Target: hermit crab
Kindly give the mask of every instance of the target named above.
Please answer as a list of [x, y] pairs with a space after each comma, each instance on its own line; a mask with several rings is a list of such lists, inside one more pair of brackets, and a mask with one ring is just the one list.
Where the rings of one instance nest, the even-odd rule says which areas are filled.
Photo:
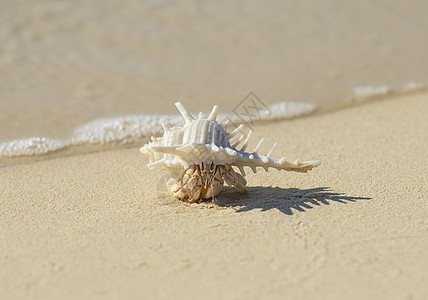
[[[309, 161], [289, 161], [284, 158], [269, 157], [276, 145], [275, 143], [267, 155], [258, 154], [258, 149], [263, 141], [263, 137], [252, 152], [245, 152], [252, 130], [247, 135], [242, 134], [232, 146], [230, 140], [243, 130], [243, 123], [229, 132], [226, 131], [227, 121], [219, 123], [217, 119], [218, 106], [216, 104], [207, 118], [201, 112], [196, 120], [184, 107], [179, 101], [175, 105], [183, 117], [185, 122], [184, 126], [169, 128], [163, 124], [164, 136], [156, 138], [152, 137], [152, 141], [139, 150], [149, 158], [148, 168], [161, 168], [169, 171], [171, 175], [167, 183], [168, 192], [178, 199], [189, 202], [198, 202], [204, 199], [213, 198], [219, 194], [225, 182], [240, 193], [247, 193], [244, 167], [250, 167], [254, 173], [257, 167], [263, 167], [267, 172], [269, 167], [289, 171], [306, 172], [321, 164], [319, 160]], [[241, 174], [235, 171], [233, 167], [238, 168]], [[239, 150], [236, 148], [243, 142]]]

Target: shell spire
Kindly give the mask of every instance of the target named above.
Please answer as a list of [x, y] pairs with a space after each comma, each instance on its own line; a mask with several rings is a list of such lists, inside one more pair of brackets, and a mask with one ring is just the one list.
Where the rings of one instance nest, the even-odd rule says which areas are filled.
[[245, 127], [243, 126], [245, 125], [241, 124], [233, 130], [228, 133], [227, 132], [228, 138], [232, 138], [233, 137]]
[[263, 143], [264, 139], [265, 138], [261, 138], [259, 142], [255, 148], [254, 147], [253, 153], [257, 153], [258, 150], [262, 143]]
[[245, 140], [243, 145], [240, 150], [241, 152], [245, 151], [248, 145], [247, 143], [248, 143], [249, 138], [250, 138], [253, 131], [251, 130], [250, 130]]
[[191, 123], [194, 119], [193, 117], [182, 104], [181, 102], [176, 102], [175, 105], [183, 117], [186, 123], [186, 124]]
[[208, 120], [212, 121], [216, 121], [218, 110], [218, 105], [214, 105], [210, 114], [208, 118]]
[[277, 145], [277, 143], [274, 143], [271, 148], [269, 152], [268, 152], [266, 156], [268, 157], [272, 154], [274, 150]]

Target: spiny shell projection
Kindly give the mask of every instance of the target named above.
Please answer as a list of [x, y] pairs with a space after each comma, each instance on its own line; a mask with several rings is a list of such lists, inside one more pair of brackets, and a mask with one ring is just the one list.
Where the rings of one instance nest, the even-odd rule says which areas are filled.
[[[228, 121], [221, 123], [217, 122], [218, 105], [214, 106], [208, 117], [204, 117], [201, 112], [196, 120], [184, 107], [181, 103], [177, 101], [176, 106], [185, 120], [184, 126], [169, 128], [163, 126], [165, 131], [163, 137], [156, 138], [152, 137], [152, 142], [145, 145], [139, 150], [149, 158], [148, 168], [160, 168], [170, 171], [171, 177], [167, 183], [169, 192], [175, 197], [190, 202], [197, 202], [202, 199], [213, 198], [220, 192], [225, 182], [241, 193], [247, 192], [244, 167], [250, 167], [255, 174], [257, 167], [263, 167], [267, 172], [269, 167], [289, 171], [306, 172], [319, 165], [321, 161], [315, 160], [302, 162], [298, 160], [291, 162], [284, 158], [275, 158], [270, 156], [276, 144], [275, 143], [267, 155], [261, 155], [257, 153], [258, 149], [263, 141], [263, 137], [252, 152], [245, 152], [249, 138], [252, 133], [251, 129], [246, 137], [243, 133], [234, 144], [230, 145], [230, 140], [240, 132], [244, 126], [243, 123], [229, 133], [225, 129]], [[239, 150], [235, 148], [244, 140], [243, 146]], [[241, 174], [237, 173], [232, 166], [237, 167]]]

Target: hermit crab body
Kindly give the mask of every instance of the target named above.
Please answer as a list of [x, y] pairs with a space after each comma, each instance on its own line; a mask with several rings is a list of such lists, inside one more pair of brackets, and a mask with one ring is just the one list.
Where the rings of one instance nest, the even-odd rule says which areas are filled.
[[[251, 129], [246, 137], [243, 133], [234, 144], [230, 146], [230, 140], [241, 131], [244, 125], [240, 125], [230, 132], [226, 132], [225, 127], [228, 122], [220, 123], [216, 121], [218, 106], [214, 106], [209, 116], [205, 118], [201, 112], [198, 119], [193, 118], [180, 102], [174, 103], [186, 121], [183, 127], [168, 128], [164, 126], [164, 137], [152, 138], [152, 142], [143, 146], [140, 151], [150, 158], [148, 166], [150, 169], [159, 167], [169, 171], [171, 176], [167, 183], [168, 191], [175, 197], [190, 202], [197, 202], [202, 199], [213, 198], [218, 194], [225, 183], [231, 186], [241, 193], [247, 192], [244, 167], [250, 167], [255, 173], [257, 167], [262, 167], [267, 171], [271, 167], [282, 170], [305, 172], [319, 165], [321, 161], [299, 161], [291, 162], [283, 158], [274, 158], [270, 156], [276, 144], [275, 143], [267, 155], [259, 155], [257, 151], [263, 140], [258, 143], [253, 152], [245, 152], [248, 140], [251, 135]], [[244, 140], [243, 146], [239, 150], [235, 148]], [[231, 166], [237, 167], [241, 174], [237, 173]]]

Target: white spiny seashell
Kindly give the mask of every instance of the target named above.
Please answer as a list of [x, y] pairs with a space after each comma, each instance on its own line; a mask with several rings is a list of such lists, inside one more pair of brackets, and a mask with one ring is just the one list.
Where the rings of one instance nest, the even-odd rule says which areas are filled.
[[[170, 171], [171, 177], [168, 188], [175, 197], [192, 202], [216, 196], [225, 182], [241, 193], [246, 193], [246, 186], [244, 166], [250, 167], [255, 173], [257, 167], [262, 167], [267, 171], [269, 167], [283, 170], [305, 172], [321, 164], [319, 160], [290, 162], [284, 158], [274, 158], [270, 156], [276, 145], [275, 143], [267, 155], [259, 155], [257, 151], [263, 140], [262, 138], [252, 153], [245, 152], [251, 132], [246, 136], [242, 134], [234, 144], [230, 146], [230, 139], [242, 132], [243, 124], [227, 133], [223, 125], [216, 121], [218, 106], [214, 106], [209, 116], [205, 118], [201, 112], [198, 119], [193, 118], [180, 102], [176, 102], [176, 106], [185, 120], [185, 125], [181, 127], [168, 128], [164, 126], [164, 136], [159, 138], [152, 138], [152, 142], [145, 145], [139, 150], [149, 158], [148, 168], [155, 168], [159, 167]], [[242, 175], [235, 172], [231, 166], [236, 166], [240, 171]], [[235, 148], [246, 138], [241, 149]]]

